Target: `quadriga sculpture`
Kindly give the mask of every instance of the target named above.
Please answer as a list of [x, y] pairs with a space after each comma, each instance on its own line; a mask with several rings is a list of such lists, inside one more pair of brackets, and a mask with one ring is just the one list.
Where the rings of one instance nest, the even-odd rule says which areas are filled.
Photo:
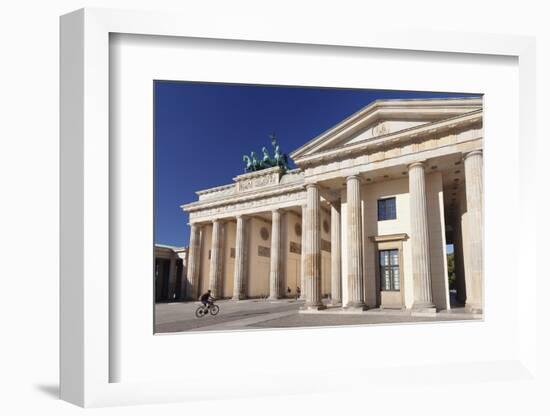
[[272, 145], [274, 149], [274, 156], [271, 158], [268, 151], [265, 146], [262, 149], [263, 158], [260, 161], [253, 150], [250, 154], [250, 158], [248, 155], [243, 155], [243, 160], [245, 163], [245, 171], [248, 172], [256, 171], [276, 166], [280, 166], [284, 174], [288, 168], [288, 159], [287, 155], [281, 152], [275, 136], [274, 134], [270, 135]]

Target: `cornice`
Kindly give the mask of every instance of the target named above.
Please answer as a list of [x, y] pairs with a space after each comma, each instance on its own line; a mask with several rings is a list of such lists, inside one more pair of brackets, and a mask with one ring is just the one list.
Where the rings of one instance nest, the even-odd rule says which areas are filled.
[[392, 241], [407, 240], [409, 236], [405, 233], [398, 233], [400, 234], [382, 235], [377, 235], [369, 236], [369, 239], [374, 242], [387, 242]]
[[234, 183], [232, 184], [228, 184], [202, 190], [196, 191], [195, 194], [199, 196], [211, 193], [217, 192], [235, 187], [237, 185]]
[[444, 115], [449, 113], [449, 110], [457, 110], [462, 109], [464, 113], [475, 111], [482, 106], [482, 98], [458, 98], [456, 99], [422, 99], [400, 100], [376, 100], [345, 119], [331, 128], [307, 142], [304, 145], [290, 153], [290, 157], [294, 160], [304, 157], [309, 151], [328, 142], [332, 141], [343, 132], [356, 128], [359, 125], [367, 124], [378, 120], [378, 113], [387, 113], [388, 120], [393, 119], [401, 111], [409, 112], [414, 111], [417, 115], [419, 110], [425, 111], [429, 110], [433, 111], [433, 115], [439, 114]]
[[258, 171], [254, 171], [239, 175], [232, 179], [235, 181], [238, 181], [250, 179], [262, 176], [265, 176], [274, 173], [282, 173], [282, 171], [281, 167], [277, 166], [274, 167], [265, 169], [263, 169]]
[[198, 201], [187, 204], [181, 205], [180, 208], [187, 212], [193, 212], [225, 205], [232, 204], [279, 195], [282, 194], [297, 192], [304, 190], [304, 180], [300, 181], [296, 181], [284, 186], [276, 185], [272, 187], [262, 188], [261, 191], [253, 190], [215, 199], [204, 201]]
[[360, 154], [364, 154], [373, 147], [380, 151], [388, 145], [395, 145], [396, 143], [416, 138], [421, 135], [433, 134], [437, 132], [454, 129], [480, 122], [482, 118], [482, 110], [480, 109], [466, 114], [431, 123], [413, 127], [393, 133], [377, 137], [373, 139], [349, 144], [335, 149], [331, 149], [315, 154], [295, 159], [295, 163], [301, 167], [313, 165], [339, 159], [348, 158]]

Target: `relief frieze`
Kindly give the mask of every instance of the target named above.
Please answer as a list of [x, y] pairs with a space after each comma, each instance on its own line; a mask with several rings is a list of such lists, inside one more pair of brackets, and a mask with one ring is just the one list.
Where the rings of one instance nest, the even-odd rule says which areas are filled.
[[300, 201], [305, 199], [305, 192], [302, 191], [298, 192], [283, 194], [271, 197], [248, 201], [235, 203], [202, 210], [198, 211], [190, 212], [190, 220], [195, 220], [204, 217], [220, 215], [245, 210], [267, 206], [279, 203], [283, 203], [291, 201]]
[[246, 191], [254, 189], [268, 186], [275, 185], [279, 182], [279, 172], [273, 173], [255, 177], [244, 179], [238, 181], [238, 191]]

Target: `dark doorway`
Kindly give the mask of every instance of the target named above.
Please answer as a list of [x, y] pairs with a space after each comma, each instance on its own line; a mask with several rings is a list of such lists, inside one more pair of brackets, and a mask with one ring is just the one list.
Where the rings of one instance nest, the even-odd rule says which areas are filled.
[[178, 300], [184, 299], [184, 288], [182, 283], [183, 281], [182, 275], [183, 271], [183, 260], [179, 258], [176, 262], [176, 286], [175, 291], [176, 299], [180, 299]]
[[170, 260], [157, 258], [155, 266], [155, 301], [157, 302], [161, 301], [168, 300], [169, 279], [170, 265]]

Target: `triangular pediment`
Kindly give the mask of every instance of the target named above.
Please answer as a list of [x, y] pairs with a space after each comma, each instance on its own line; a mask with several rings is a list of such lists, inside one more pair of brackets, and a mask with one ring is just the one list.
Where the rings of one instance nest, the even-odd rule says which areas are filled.
[[481, 109], [482, 105], [481, 98], [461, 98], [459, 99], [426, 99], [404, 100], [378, 100], [370, 104], [318, 136], [290, 154], [291, 158], [296, 161], [304, 157], [308, 157], [352, 144], [371, 141], [392, 134], [413, 129], [419, 129], [427, 125], [473, 112]]

